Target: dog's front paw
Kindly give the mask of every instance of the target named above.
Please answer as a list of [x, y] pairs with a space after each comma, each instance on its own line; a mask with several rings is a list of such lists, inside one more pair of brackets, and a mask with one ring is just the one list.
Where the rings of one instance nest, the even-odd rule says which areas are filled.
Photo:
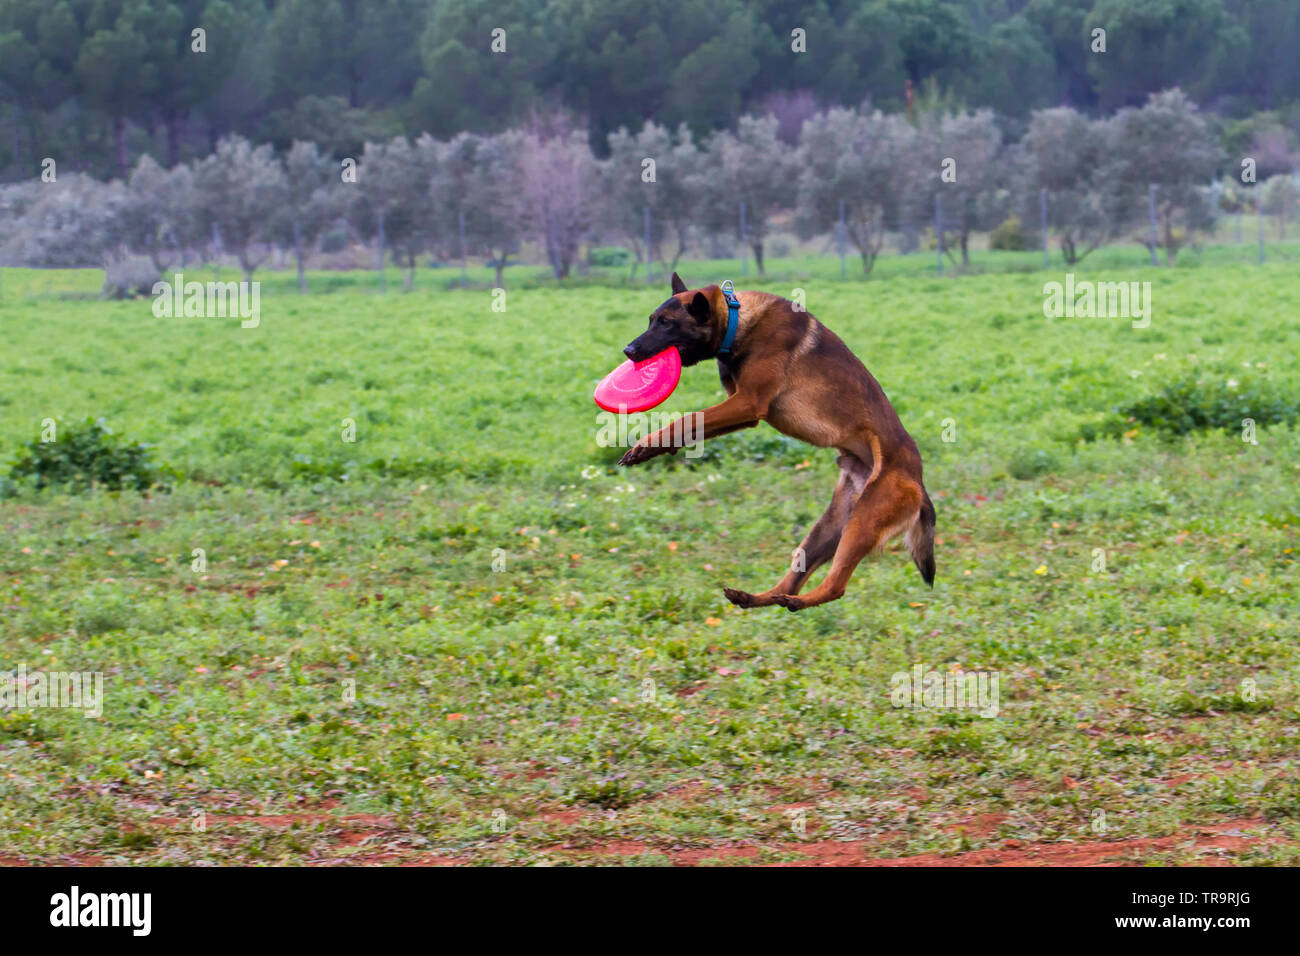
[[784, 607], [788, 610], [793, 612], [803, 609], [804, 604], [801, 598], [793, 595], [775, 595], [772, 599], [774, 603]]
[[754, 596], [747, 592], [732, 588], [724, 587], [724, 595], [732, 604], [742, 608], [754, 607]]
[[654, 447], [646, 443], [640, 442], [629, 448], [619, 461], [619, 466], [633, 466], [644, 462], [664, 453], [665, 449]]

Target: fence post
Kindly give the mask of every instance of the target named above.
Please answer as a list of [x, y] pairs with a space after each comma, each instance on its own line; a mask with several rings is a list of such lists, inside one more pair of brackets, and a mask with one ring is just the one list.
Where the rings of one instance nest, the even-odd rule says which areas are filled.
[[937, 270], [939, 275], [943, 275], [943, 250], [942, 213], [942, 202], [940, 193], [936, 193], [935, 198], [935, 225], [937, 256]]
[[839, 199], [838, 206], [837, 239], [841, 270], [841, 280], [846, 280], [846, 237], [845, 204], [844, 199]]
[[[1262, 212], [1262, 204], [1257, 193], [1255, 199], [1255, 210], [1257, 222], [1258, 248], [1258, 260], [1259, 264], [1263, 264], [1265, 260], [1264, 229], [1264, 222]], [[1254, 191], [1260, 189], [1257, 184]]]
[[1044, 269], [1050, 268], [1050, 262], [1048, 232], [1048, 221], [1047, 192], [1046, 188], [1040, 188], [1040, 229], [1042, 240], [1043, 265]]
[[650, 208], [647, 204], [644, 208], [644, 231], [645, 253], [646, 281], [648, 285], [652, 282], [651, 269], [651, 217]]
[[302, 235], [300, 221], [295, 218], [293, 225], [295, 256], [297, 267], [297, 276], [298, 280], [299, 294], [305, 294], [307, 290], [306, 283], [303, 259], [302, 242]]
[[1149, 183], [1148, 196], [1148, 207], [1150, 226], [1150, 253], [1152, 266], [1158, 266], [1157, 252], [1158, 234], [1156, 211], [1156, 197], [1158, 186], [1154, 183]]
[[384, 227], [384, 214], [381, 209], [378, 214], [377, 229], [379, 283], [381, 295], [386, 293], [385, 261], [386, 257], [386, 239]]
[[747, 276], [748, 272], [747, 265], [747, 251], [746, 246], [747, 240], [746, 203], [742, 200], [739, 205], [740, 241], [740, 248], [742, 276]]
[[458, 219], [458, 227], [460, 247], [462, 262], [462, 287], [468, 287], [467, 266], [467, 254], [465, 232], [465, 214], [463, 208], [459, 210]]

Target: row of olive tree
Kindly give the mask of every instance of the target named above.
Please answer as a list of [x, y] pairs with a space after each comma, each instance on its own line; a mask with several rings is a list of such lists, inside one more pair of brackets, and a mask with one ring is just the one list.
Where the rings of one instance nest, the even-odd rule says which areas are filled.
[[1075, 263], [1106, 242], [1128, 236], [1149, 244], [1152, 186], [1158, 230], [1154, 241], [1172, 263], [1179, 248], [1196, 231], [1212, 227], [1217, 208], [1211, 183], [1228, 162], [1209, 123], [1190, 100], [1176, 90], [1153, 95], [1144, 107], [1124, 109], [1109, 118], [1093, 119], [1067, 107], [1036, 111], [1019, 142], [1004, 143], [996, 117], [990, 112], [935, 114], [911, 124], [899, 116], [836, 109], [816, 116], [803, 128], [798, 220], [806, 232], [822, 231], [843, 212], [844, 230], [868, 273], [889, 229], [937, 221], [939, 234], [952, 237], [950, 253], [967, 265], [971, 232], [993, 228], [1013, 214], [1027, 223], [1038, 223], [1043, 209], [1066, 262]]
[[1145, 106], [1095, 120], [1066, 107], [1036, 111], [1020, 141], [1007, 142], [993, 112], [926, 112], [916, 117], [834, 108], [806, 121], [797, 148], [781, 140], [773, 117], [743, 117], [736, 128], [697, 142], [684, 125], [675, 131], [648, 121], [639, 131], [619, 130], [609, 135], [610, 158], [596, 160], [583, 133], [555, 120], [488, 136], [465, 133], [445, 142], [429, 136], [366, 144], [360, 156], [338, 162], [304, 141], [281, 154], [238, 138], [226, 139], [202, 161], [166, 169], [143, 157], [124, 182], [101, 183], [76, 175], [0, 189], [0, 218], [9, 219], [1, 262], [32, 265], [110, 264], [130, 255], [148, 258], [156, 271], [198, 256], [234, 255], [248, 277], [275, 248], [294, 251], [305, 290], [304, 262], [327, 230], [342, 224], [356, 240], [376, 245], [403, 267], [408, 289], [419, 257], [427, 252], [445, 261], [480, 255], [495, 265], [499, 285], [505, 265], [526, 240], [535, 241], [558, 278], [569, 276], [583, 242], [624, 242], [642, 263], [658, 261], [674, 268], [696, 234], [731, 235], [749, 247], [762, 273], [765, 241], [785, 214], [805, 238], [830, 233], [854, 248], [869, 273], [890, 231], [912, 238], [932, 224], [947, 253], [967, 264], [971, 233], [993, 228], [1015, 214], [1035, 229], [1043, 207], [1066, 262], [1073, 263], [1107, 242], [1128, 236], [1164, 249], [1169, 262], [1194, 232], [1212, 225], [1217, 207], [1211, 185], [1217, 174], [1235, 174], [1241, 158], [1223, 156], [1215, 131], [1191, 101], [1177, 90], [1153, 95]]

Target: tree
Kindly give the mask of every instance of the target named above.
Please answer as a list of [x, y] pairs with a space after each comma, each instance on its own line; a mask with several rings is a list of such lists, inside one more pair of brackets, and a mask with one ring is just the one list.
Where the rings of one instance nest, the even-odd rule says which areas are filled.
[[1141, 109], [1125, 108], [1109, 120], [1109, 148], [1115, 159], [1114, 178], [1124, 192], [1129, 208], [1144, 208], [1149, 184], [1157, 186], [1156, 209], [1159, 234], [1155, 242], [1164, 248], [1168, 264], [1172, 265], [1179, 249], [1195, 230], [1211, 229], [1218, 212], [1208, 187], [1222, 159], [1219, 144], [1204, 116], [1184, 93], [1176, 89], [1151, 95]]
[[234, 252], [242, 268], [244, 280], [251, 281], [254, 270], [267, 257], [274, 234], [275, 219], [273, 212], [287, 201], [288, 189], [284, 171], [269, 145], [253, 146], [244, 138], [236, 136], [219, 141], [216, 150], [194, 168], [194, 184], [200, 222], [205, 233], [215, 227], [224, 247]]
[[882, 247], [888, 222], [896, 219], [907, 191], [900, 173], [919, 168], [923, 157], [920, 133], [902, 117], [835, 108], [806, 122], [800, 152], [802, 171], [799, 180], [798, 222], [805, 235], [836, 228], [841, 200], [844, 205], [846, 236], [860, 254], [864, 274], [869, 274]]
[[26, 148], [16, 145], [15, 161], [25, 159], [24, 153], [37, 156], [60, 154], [49, 150], [51, 117], [57, 107], [78, 92], [75, 67], [84, 32], [84, 11], [70, 0], [10, 0], [0, 6], [0, 94], [0, 100], [12, 101], [17, 111], [14, 139], [19, 139], [19, 129], [26, 133]]
[[1203, 92], [1214, 89], [1246, 55], [1247, 33], [1229, 17], [1221, 0], [1162, 0], [1158, 2], [1135, 2], [1131, 0], [1098, 0], [1084, 25], [1106, 29], [1106, 53], [1091, 56], [1087, 69], [1094, 82], [1101, 108], [1108, 110], [1142, 103], [1148, 95], [1176, 86]]
[[751, 246], [759, 273], [764, 274], [764, 241], [769, 233], [773, 212], [794, 206], [797, 166], [795, 152], [779, 140], [779, 122], [774, 116], [761, 117], [742, 116], [735, 133], [724, 131], [715, 134], [710, 141], [704, 159], [699, 200], [705, 209], [710, 226], [716, 230], [737, 231], [738, 204], [745, 203], [745, 239]]
[[1260, 211], [1274, 216], [1277, 224], [1278, 238], [1284, 240], [1287, 220], [1293, 217], [1299, 190], [1293, 175], [1275, 175], [1262, 183], [1262, 195], [1260, 201]]
[[336, 168], [328, 157], [322, 156], [314, 142], [295, 141], [284, 157], [286, 201], [277, 214], [276, 233], [279, 241], [293, 247], [297, 269], [299, 292], [306, 293], [308, 289], [305, 273], [305, 249], [315, 243], [320, 235], [341, 211], [331, 185], [333, 173]]
[[758, 46], [768, 35], [751, 4], [740, 0], [604, 0], [599, 4], [582, 0], [554, 0], [547, 7], [552, 21], [565, 24], [554, 36], [549, 63], [563, 68], [537, 72], [571, 107], [589, 120], [592, 148], [603, 151], [616, 129], [650, 119], [673, 130], [684, 122], [699, 136], [708, 129], [730, 125], [741, 112], [749, 86], [759, 75]]
[[1114, 198], [1118, 184], [1108, 141], [1110, 132], [1104, 121], [1093, 121], [1070, 106], [1034, 111], [1020, 146], [1024, 178], [1033, 188], [1032, 194], [1025, 197], [1032, 205], [1024, 211], [1026, 222], [1039, 222], [1038, 191], [1046, 189], [1049, 227], [1055, 231], [1066, 263], [1072, 266], [1112, 238], [1123, 225], [1122, 204], [1105, 200], [1108, 195]]
[[1247, 155], [1255, 159], [1257, 164], [1256, 174], [1260, 177], [1268, 177], [1288, 175], [1294, 172], [1300, 162], [1300, 153], [1297, 149], [1295, 135], [1288, 129], [1279, 125], [1259, 130], [1252, 139]]
[[1300, 7], [1292, 0], [1227, 0], [1226, 5], [1230, 18], [1246, 32], [1246, 49], [1237, 61], [1237, 73], [1232, 84], [1264, 110], [1300, 99], [1300, 58], [1297, 54], [1297, 38], [1300, 34]]
[[349, 107], [343, 96], [309, 96], [299, 99], [292, 107], [273, 111], [267, 121], [269, 137], [279, 148], [288, 149], [294, 141], [309, 140], [318, 144], [321, 151], [340, 160], [346, 157], [358, 158], [367, 142], [387, 142], [402, 134], [402, 123], [389, 111]]
[[[1033, 88], [1045, 88], [1050, 95], [1044, 102], [1082, 109], [1094, 107], [1097, 97], [1088, 67], [1095, 54], [1091, 53], [1091, 30], [1101, 25], [1091, 12], [1098, 0], [1029, 0], [1021, 14], [1042, 36], [1053, 65], [1050, 80], [1045, 76], [1029, 82]], [[1003, 66], [1001, 61], [991, 58], [983, 64], [986, 70], [1000, 71]], [[1024, 77], [1020, 77], [1019, 92], [1024, 93]]]
[[464, 217], [467, 248], [486, 252], [495, 268], [495, 286], [503, 288], [505, 267], [509, 256], [518, 250], [528, 211], [527, 199], [519, 187], [522, 180], [522, 160], [530, 142], [522, 132], [508, 131], [494, 136], [485, 137], [470, 133], [460, 134], [447, 145], [442, 162], [433, 177], [432, 186], [439, 217], [450, 225]]
[[432, 5], [420, 0], [283, 0], [274, 6], [269, 25], [276, 106], [289, 107], [305, 96], [341, 97], [350, 109], [388, 105], [409, 95], [420, 72], [419, 38]]
[[149, 257], [156, 270], [160, 272], [168, 267], [176, 256], [183, 256], [190, 242], [201, 241], [195, 230], [198, 214], [194, 201], [195, 189], [193, 170], [182, 165], [167, 171], [146, 154], [138, 160], [129, 178], [125, 195], [124, 225], [126, 241], [131, 249]]
[[127, 119], [141, 115], [158, 87], [159, 73], [157, 64], [149, 58], [152, 24], [161, 13], [153, 0], [93, 0], [87, 19], [88, 35], [81, 46], [75, 68], [80, 87], [87, 101], [111, 117], [115, 157], [119, 174], [124, 180], [130, 171], [126, 142]]
[[[468, 130], [483, 132], [501, 130], [536, 104], [542, 91], [554, 82], [549, 75], [561, 61], [571, 68], [571, 63], [557, 54], [559, 41], [572, 27], [572, 17], [536, 0], [444, 0], [430, 6], [427, 24], [418, 41], [423, 72], [416, 83], [410, 104], [410, 114], [418, 127], [444, 137]], [[504, 30], [504, 35], [494, 35], [495, 30]], [[501, 52], [492, 50], [495, 41]]]
[[546, 252], [547, 258], [557, 279], [567, 278], [577, 257], [578, 245], [590, 227], [598, 182], [596, 163], [589, 149], [585, 133], [557, 122], [548, 129], [536, 123], [525, 135], [521, 166], [522, 175], [520, 185], [526, 204], [528, 220]]
[[[955, 223], [963, 269], [969, 265], [969, 236], [976, 228], [990, 228], [996, 224], [996, 202], [1003, 175], [1001, 160], [1002, 137], [991, 110], [982, 110], [972, 113], [943, 114], [931, 120], [926, 136], [931, 154], [932, 183], [944, 200], [944, 215]], [[943, 170], [951, 159], [952, 182], [944, 181]]]
[[[979, 77], [974, 86], [978, 102], [985, 103], [1002, 113], [1019, 116], [1036, 107], [1049, 105], [1060, 100], [1058, 90], [1063, 84], [1057, 77], [1057, 64], [1054, 60], [1049, 39], [1035, 23], [1022, 13], [992, 26], [978, 70]], [[1053, 82], [1043, 82], [1049, 77]]]
[[876, 4], [895, 26], [902, 58], [902, 64], [908, 78], [918, 86], [925, 80], [932, 77], [942, 85], [950, 86], [960, 79], [963, 65], [976, 60], [979, 43], [968, 19], [954, 0], [876, 0]]
[[[602, 171], [615, 225], [626, 234], [634, 249], [648, 264], [655, 255], [671, 269], [675, 268], [687, 245], [691, 226], [700, 218], [704, 197], [704, 158], [686, 125], [679, 126], [675, 135], [663, 126], [647, 121], [636, 135], [622, 128], [609, 135], [610, 156]], [[646, 207], [650, 208], [652, 249], [643, 251], [644, 213]], [[667, 236], [673, 236], [674, 245], [670, 263], [663, 247]]]
[[[758, 22], [767, 26], [757, 34], [758, 69], [744, 95], [745, 102], [758, 104], [752, 111], [761, 115], [771, 111], [780, 119], [784, 118], [778, 94], [806, 93], [815, 103], [853, 105], [868, 102], [893, 105], [901, 102], [907, 75], [903, 61], [903, 25], [884, 4], [877, 2], [807, 2], [803, 0], [761, 0], [755, 5]], [[800, 116], [800, 123], [817, 110], [811, 110]], [[791, 35], [796, 27], [804, 32], [801, 37]], [[797, 40], [805, 52], [795, 51]]]
[[[186, 121], [194, 108], [205, 102], [217, 92], [236, 64], [248, 31], [244, 13], [225, 0], [164, 0], [157, 4], [150, 27], [149, 59], [156, 65], [158, 81], [149, 103], [150, 110], [160, 119], [165, 129], [167, 165], [172, 168], [179, 162], [181, 141]], [[200, 28], [204, 31], [204, 52], [194, 51], [192, 31]]]
[[15, 204], [21, 210], [0, 253], [0, 261], [16, 266], [50, 268], [108, 267], [121, 257], [125, 240], [124, 230], [126, 199], [124, 187], [119, 182], [103, 183], [83, 174], [66, 172], [53, 183], [32, 184], [26, 201]]
[[364, 236], [382, 235], [384, 250], [392, 252], [394, 260], [405, 267], [403, 282], [404, 291], [412, 290], [417, 256], [429, 249], [435, 238], [435, 230], [447, 224], [437, 222], [429, 183], [439, 166], [441, 146], [427, 133], [413, 144], [404, 137], [398, 137], [385, 144], [367, 143], [357, 169], [357, 194], [351, 209], [351, 219]]

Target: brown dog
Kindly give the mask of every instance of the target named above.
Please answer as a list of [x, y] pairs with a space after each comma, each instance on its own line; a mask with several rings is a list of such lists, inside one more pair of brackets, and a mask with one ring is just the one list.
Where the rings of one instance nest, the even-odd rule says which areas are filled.
[[[691, 292], [674, 272], [671, 297], [653, 311], [647, 331], [623, 349], [629, 358], [639, 362], [675, 345], [685, 366], [716, 357], [727, 400], [685, 417], [642, 439], [623, 455], [620, 465], [637, 465], [663, 453], [673, 453], [689, 441], [712, 438], [766, 421], [780, 432], [819, 447], [836, 447], [841, 474], [830, 504], [797, 549], [790, 571], [773, 587], [756, 595], [726, 587], [725, 596], [741, 608], [780, 604], [793, 612], [840, 598], [858, 562], [900, 533], [925, 582], [933, 585], [935, 510], [922, 482], [922, 463], [916, 444], [903, 427], [878, 382], [835, 333], [788, 300], [762, 292], [738, 291], [738, 322], [731, 347], [719, 355], [728, 333], [729, 309], [723, 290], [715, 284]], [[805, 596], [796, 596], [815, 569], [829, 560], [833, 564], [824, 581]]]

